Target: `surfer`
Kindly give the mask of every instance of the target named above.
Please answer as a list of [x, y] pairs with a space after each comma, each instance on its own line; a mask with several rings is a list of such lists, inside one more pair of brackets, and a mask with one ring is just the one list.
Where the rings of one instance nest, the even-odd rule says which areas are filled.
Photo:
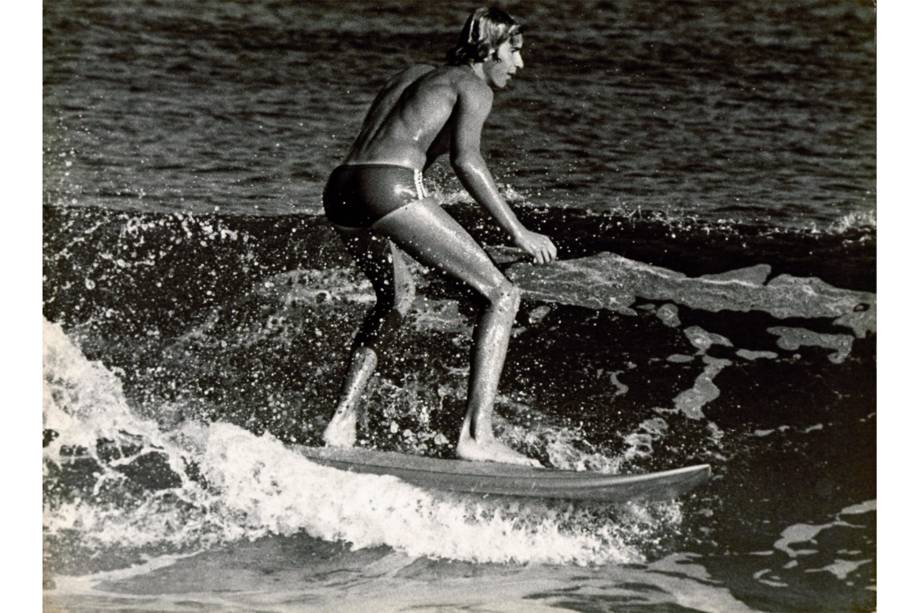
[[414, 287], [402, 251], [428, 266], [433, 266], [471, 286], [486, 301], [475, 328], [468, 388], [467, 409], [456, 447], [457, 457], [471, 460], [540, 465], [497, 440], [492, 429], [492, 412], [514, 319], [519, 306], [520, 292], [498, 269], [477, 241], [425, 191], [421, 175], [441, 154], [449, 153], [450, 164], [465, 189], [536, 263], [545, 264], [556, 259], [557, 249], [547, 236], [526, 229], [502, 197], [480, 151], [481, 130], [491, 108], [495, 89], [502, 89], [524, 64], [521, 55], [523, 40], [519, 24], [505, 12], [495, 7], [475, 9], [467, 20], [445, 66], [412, 65], [388, 81], [372, 103], [362, 127], [346, 158], [330, 175], [323, 196], [325, 213], [376, 292], [376, 303], [365, 318], [353, 343], [350, 362], [336, 410], [322, 437], [328, 446], [354, 446], [359, 402], [378, 361], [378, 348], [405, 316], [414, 298]]

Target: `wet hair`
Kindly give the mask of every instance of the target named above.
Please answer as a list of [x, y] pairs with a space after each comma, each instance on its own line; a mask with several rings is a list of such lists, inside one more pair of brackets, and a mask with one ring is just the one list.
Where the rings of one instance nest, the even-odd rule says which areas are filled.
[[512, 38], [521, 36], [521, 25], [506, 12], [494, 6], [479, 8], [472, 12], [466, 21], [455, 46], [449, 51], [447, 59], [449, 65], [458, 65], [471, 64], [484, 61], [489, 55], [497, 52], [499, 46]]

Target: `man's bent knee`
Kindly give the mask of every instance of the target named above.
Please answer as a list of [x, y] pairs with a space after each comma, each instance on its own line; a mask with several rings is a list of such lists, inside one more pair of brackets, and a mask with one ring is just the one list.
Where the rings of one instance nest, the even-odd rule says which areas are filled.
[[504, 311], [516, 313], [519, 307], [522, 293], [520, 289], [511, 282], [505, 282], [498, 286], [490, 292], [487, 297], [492, 307]]

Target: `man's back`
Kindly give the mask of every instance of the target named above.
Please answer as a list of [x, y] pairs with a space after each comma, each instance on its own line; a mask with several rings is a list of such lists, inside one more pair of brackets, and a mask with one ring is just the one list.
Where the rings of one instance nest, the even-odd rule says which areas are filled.
[[432, 67], [419, 64], [406, 70], [387, 82], [372, 104], [361, 130], [345, 162], [350, 164], [367, 163], [389, 163], [421, 169], [447, 150], [450, 140], [450, 121], [460, 90], [482, 91], [484, 96], [492, 93], [467, 68], [452, 66]]

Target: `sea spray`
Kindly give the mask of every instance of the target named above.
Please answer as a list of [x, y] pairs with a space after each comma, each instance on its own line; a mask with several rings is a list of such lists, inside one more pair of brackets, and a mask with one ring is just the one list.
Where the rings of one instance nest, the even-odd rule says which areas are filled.
[[130, 549], [165, 546], [179, 549], [199, 546], [201, 540], [211, 541], [206, 528], [210, 496], [204, 488], [189, 476], [195, 450], [194, 440], [200, 437], [201, 425], [185, 422], [176, 430], [163, 433], [155, 421], [139, 417], [133, 412], [124, 396], [120, 379], [101, 363], [87, 360], [59, 325], [44, 321], [44, 361], [43, 412], [46, 444], [43, 452], [44, 502], [44, 531], [50, 537], [77, 534], [82, 546], [89, 549], [121, 546]]
[[[679, 504], [640, 504], [606, 507], [497, 498], [487, 499], [426, 491], [403, 483], [393, 477], [360, 475], [314, 465], [269, 434], [258, 436], [232, 424], [189, 421], [163, 426], [138, 414], [124, 396], [119, 376], [98, 362], [89, 361], [57, 324], [45, 323], [45, 469], [46, 494], [43, 530], [52, 547], [68, 542], [70, 555], [138, 560], [146, 556], [191, 551], [245, 538], [303, 533], [329, 541], [346, 541], [355, 549], [384, 545], [413, 556], [484, 562], [542, 562], [588, 564], [641, 561], [647, 543], [671, 534], [681, 522]], [[163, 471], [172, 476], [165, 481], [155, 476]]]

